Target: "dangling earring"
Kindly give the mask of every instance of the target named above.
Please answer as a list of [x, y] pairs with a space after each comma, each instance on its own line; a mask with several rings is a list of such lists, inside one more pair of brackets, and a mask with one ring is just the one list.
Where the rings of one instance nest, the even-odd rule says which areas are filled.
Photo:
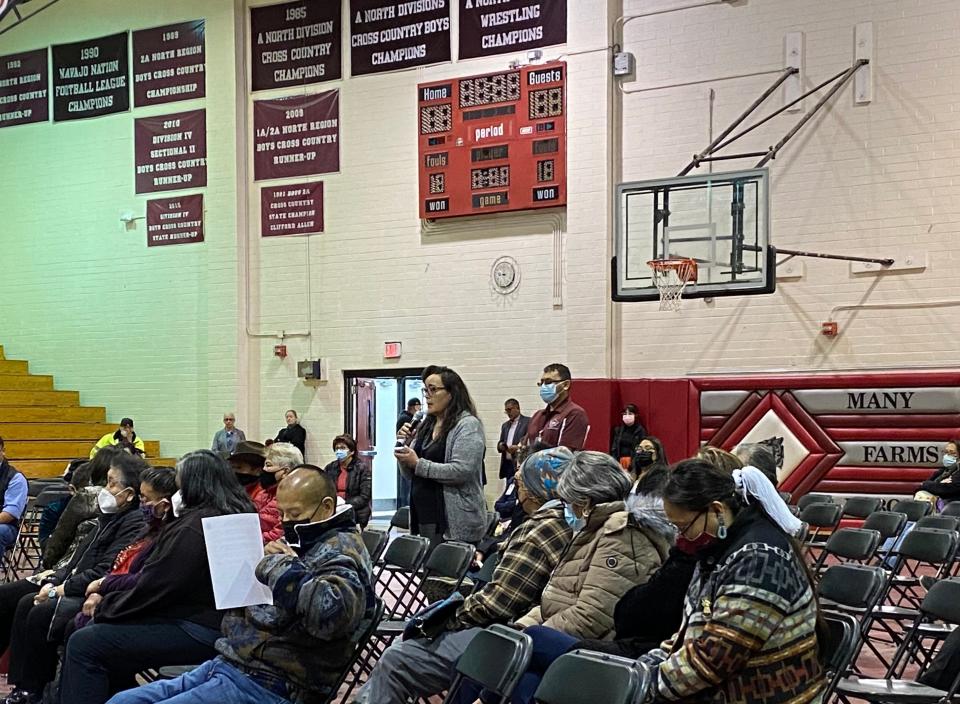
[[725, 525], [723, 514], [718, 514], [718, 522], [717, 537], [720, 541], [726, 539], [727, 535], [727, 529]]

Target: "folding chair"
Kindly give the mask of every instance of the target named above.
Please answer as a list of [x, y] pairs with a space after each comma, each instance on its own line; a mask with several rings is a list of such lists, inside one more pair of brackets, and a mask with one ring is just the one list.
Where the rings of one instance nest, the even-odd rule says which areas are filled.
[[389, 618], [402, 618], [410, 610], [410, 600], [417, 590], [420, 580], [419, 572], [424, 562], [429, 545], [429, 539], [420, 536], [402, 535], [395, 539], [387, 548], [383, 556], [383, 560], [376, 574], [377, 595], [384, 600], [386, 613]]
[[891, 505], [890, 510], [906, 514], [908, 521], [915, 523], [925, 516], [931, 513], [932, 507], [930, 502], [910, 499], [896, 501]]
[[907, 514], [890, 511], [877, 511], [866, 518], [861, 527], [865, 529], [877, 530], [881, 536], [881, 541], [876, 553], [877, 561], [882, 563], [888, 556], [891, 548], [907, 527]]
[[844, 501], [842, 517], [865, 518], [882, 508], [883, 500], [879, 497], [874, 497], [861, 496], [857, 497], [850, 497]]
[[390, 521], [389, 530], [391, 531], [396, 528], [407, 530], [410, 529], [410, 508], [406, 506], [397, 509]]
[[801, 511], [801, 512], [808, 506], [817, 503], [835, 503], [834, 497], [830, 495], [824, 494], [811, 493], [800, 497], [796, 504]]
[[916, 528], [930, 528], [951, 531], [957, 531], [960, 524], [960, 517], [941, 515], [928, 515], [921, 518], [916, 522]]
[[823, 616], [830, 632], [830, 639], [828, 643], [822, 644], [823, 650], [820, 657], [824, 663], [828, 685], [823, 694], [821, 701], [828, 702], [840, 679], [846, 675], [857, 653], [859, 646], [859, 622], [850, 614], [830, 613]]
[[457, 662], [455, 675], [443, 704], [455, 702], [459, 692], [466, 682], [479, 685], [496, 699], [488, 700], [503, 704], [509, 702], [514, 689], [529, 665], [533, 648], [532, 639], [526, 634], [501, 625], [494, 625], [477, 633]]
[[336, 684], [332, 689], [326, 700], [326, 704], [332, 704], [336, 701], [348, 701], [349, 697], [357, 682], [356, 677], [352, 680], [351, 684], [342, 699], [339, 698], [339, 690], [355, 672], [355, 668], [362, 653], [366, 648], [384, 614], [384, 602], [378, 598], [372, 617], [362, 622], [351, 638], [351, 655], [349, 663], [343, 670]]
[[839, 504], [823, 502], [809, 504], [801, 510], [799, 519], [808, 525], [809, 531], [808, 536], [805, 542], [808, 554], [812, 557], [817, 557], [825, 544], [824, 535], [833, 531], [839, 523], [841, 516], [842, 508]]
[[825, 562], [828, 557], [837, 558], [841, 563], [850, 562], [865, 563], [873, 557], [880, 542], [880, 533], [874, 530], [850, 528], [841, 528], [830, 535], [812, 568], [816, 576], [822, 571]]
[[865, 638], [871, 627], [872, 612], [885, 594], [888, 577], [887, 573], [879, 566], [865, 566], [844, 564], [831, 566], [824, 572], [817, 589], [819, 603], [825, 614], [842, 614], [856, 618], [858, 622], [857, 638], [850, 664], [856, 663], [856, 655], [862, 647]]
[[552, 663], [547, 670], [534, 695], [534, 700], [540, 704], [631, 704], [645, 700], [652, 680], [648, 670], [637, 661], [610, 655], [581, 650], [577, 650], [563, 655]]
[[945, 505], [940, 515], [949, 516], [960, 516], [960, 501], [951, 501]]
[[[845, 678], [838, 683], [836, 690], [842, 701], [848, 701], [848, 697], [871, 702], [884, 702], [910, 704], [934, 704], [938, 702], [952, 702], [960, 686], [960, 670], [956, 674], [949, 690], [945, 691], [924, 685], [918, 682], [900, 679], [907, 664], [908, 653], [916, 653], [924, 650], [922, 641], [926, 637], [921, 628], [922, 624], [940, 620], [956, 626], [960, 624], [960, 581], [944, 580], [935, 584], [923, 600], [910, 628], [891, 662], [883, 679], [868, 679], [855, 677]], [[925, 671], [931, 659], [928, 652], [921, 661], [919, 676]]]
[[372, 564], [377, 564], [388, 543], [389, 534], [385, 531], [367, 528], [362, 531], [362, 538], [371, 560]]

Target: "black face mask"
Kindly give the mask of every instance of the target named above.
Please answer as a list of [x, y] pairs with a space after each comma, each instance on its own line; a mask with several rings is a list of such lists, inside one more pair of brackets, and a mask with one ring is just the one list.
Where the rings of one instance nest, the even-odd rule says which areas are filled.
[[261, 486], [266, 489], [271, 487], [277, 484], [277, 479], [275, 473], [271, 472], [263, 471], [259, 477], [259, 481]]
[[240, 484], [245, 487], [257, 482], [260, 480], [260, 477], [256, 475], [245, 474], [235, 473], [235, 475]]
[[641, 467], [645, 467], [651, 465], [653, 462], [653, 455], [652, 451], [645, 450], [635, 453], [636, 466]]
[[318, 506], [310, 517], [306, 519], [283, 521], [281, 523], [284, 533], [284, 537], [287, 543], [291, 545], [299, 545], [301, 542], [301, 538], [296, 529], [297, 526], [302, 526], [311, 524], [322, 506]]

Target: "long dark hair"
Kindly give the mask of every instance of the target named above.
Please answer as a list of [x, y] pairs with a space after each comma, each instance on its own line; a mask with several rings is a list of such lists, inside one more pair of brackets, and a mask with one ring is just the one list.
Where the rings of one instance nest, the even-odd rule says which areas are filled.
[[[147, 484], [157, 493], [168, 500], [177, 491], [176, 478], [176, 472], [172, 467], [149, 467], [140, 474], [140, 484]], [[149, 538], [155, 536], [168, 521], [173, 513], [168, 511], [162, 522], [156, 521], [148, 521], [143, 532], [143, 536]], [[141, 502], [143, 497], [141, 492]]]
[[[731, 471], [723, 469], [703, 459], [694, 458], [679, 462], [670, 470], [668, 479], [663, 491], [663, 499], [688, 511], [695, 512], [703, 512], [716, 500], [729, 508], [736, 516], [746, 505], [739, 496]], [[793, 551], [795, 560], [804, 572], [812, 591], [816, 614], [816, 629], [819, 649], [823, 653], [823, 645], [828, 642], [829, 632], [820, 612], [819, 603], [816, 596], [816, 583], [809, 566], [803, 556], [802, 547], [793, 536], [785, 535]], [[777, 526], [758, 503], [756, 507], [772, 525]]]
[[177, 472], [183, 505], [185, 509], [206, 508], [214, 509], [220, 515], [243, 513], [255, 513], [256, 509], [252, 501], [240, 485], [232, 470], [223, 458], [209, 450], [198, 450], [185, 454], [177, 464]]
[[115, 445], [108, 445], [98, 450], [94, 456], [89, 462], [90, 480], [91, 485], [98, 486], [105, 486], [107, 481], [107, 473], [110, 468], [113, 459], [123, 453], [122, 449]]
[[[436, 422], [440, 424], [441, 437], [445, 437], [456, 424], [461, 414], [466, 412], [473, 416], [477, 415], [475, 406], [465, 384], [459, 374], [447, 367], [435, 365], [431, 365], [425, 368], [420, 379], [425, 383], [427, 378], [433, 375], [439, 375], [443, 385], [450, 396], [450, 400], [441, 417], [437, 418]], [[425, 423], [421, 433], [425, 433], [428, 429], [432, 429], [434, 423]]]
[[665, 470], [669, 464], [663, 445], [659, 438], [648, 435], [642, 438], [640, 442], [647, 441], [651, 443], [654, 447], [657, 457], [652, 464], [642, 468], [637, 465], [637, 454], [640, 450], [639, 441], [633, 455], [631, 460], [630, 471], [635, 477], [639, 478], [641, 473], [647, 474], [652, 470]]

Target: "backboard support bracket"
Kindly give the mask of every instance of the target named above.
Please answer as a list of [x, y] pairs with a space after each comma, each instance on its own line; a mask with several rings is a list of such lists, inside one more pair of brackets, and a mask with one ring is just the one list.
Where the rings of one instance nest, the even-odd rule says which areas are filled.
[[877, 264], [884, 267], [890, 267], [895, 263], [895, 259], [891, 258], [873, 258], [813, 252], [779, 248], [778, 246], [777, 250], [779, 254], [788, 255], [775, 263], [778, 267], [788, 261], [795, 257], [816, 258], [845, 261], [859, 262]]

